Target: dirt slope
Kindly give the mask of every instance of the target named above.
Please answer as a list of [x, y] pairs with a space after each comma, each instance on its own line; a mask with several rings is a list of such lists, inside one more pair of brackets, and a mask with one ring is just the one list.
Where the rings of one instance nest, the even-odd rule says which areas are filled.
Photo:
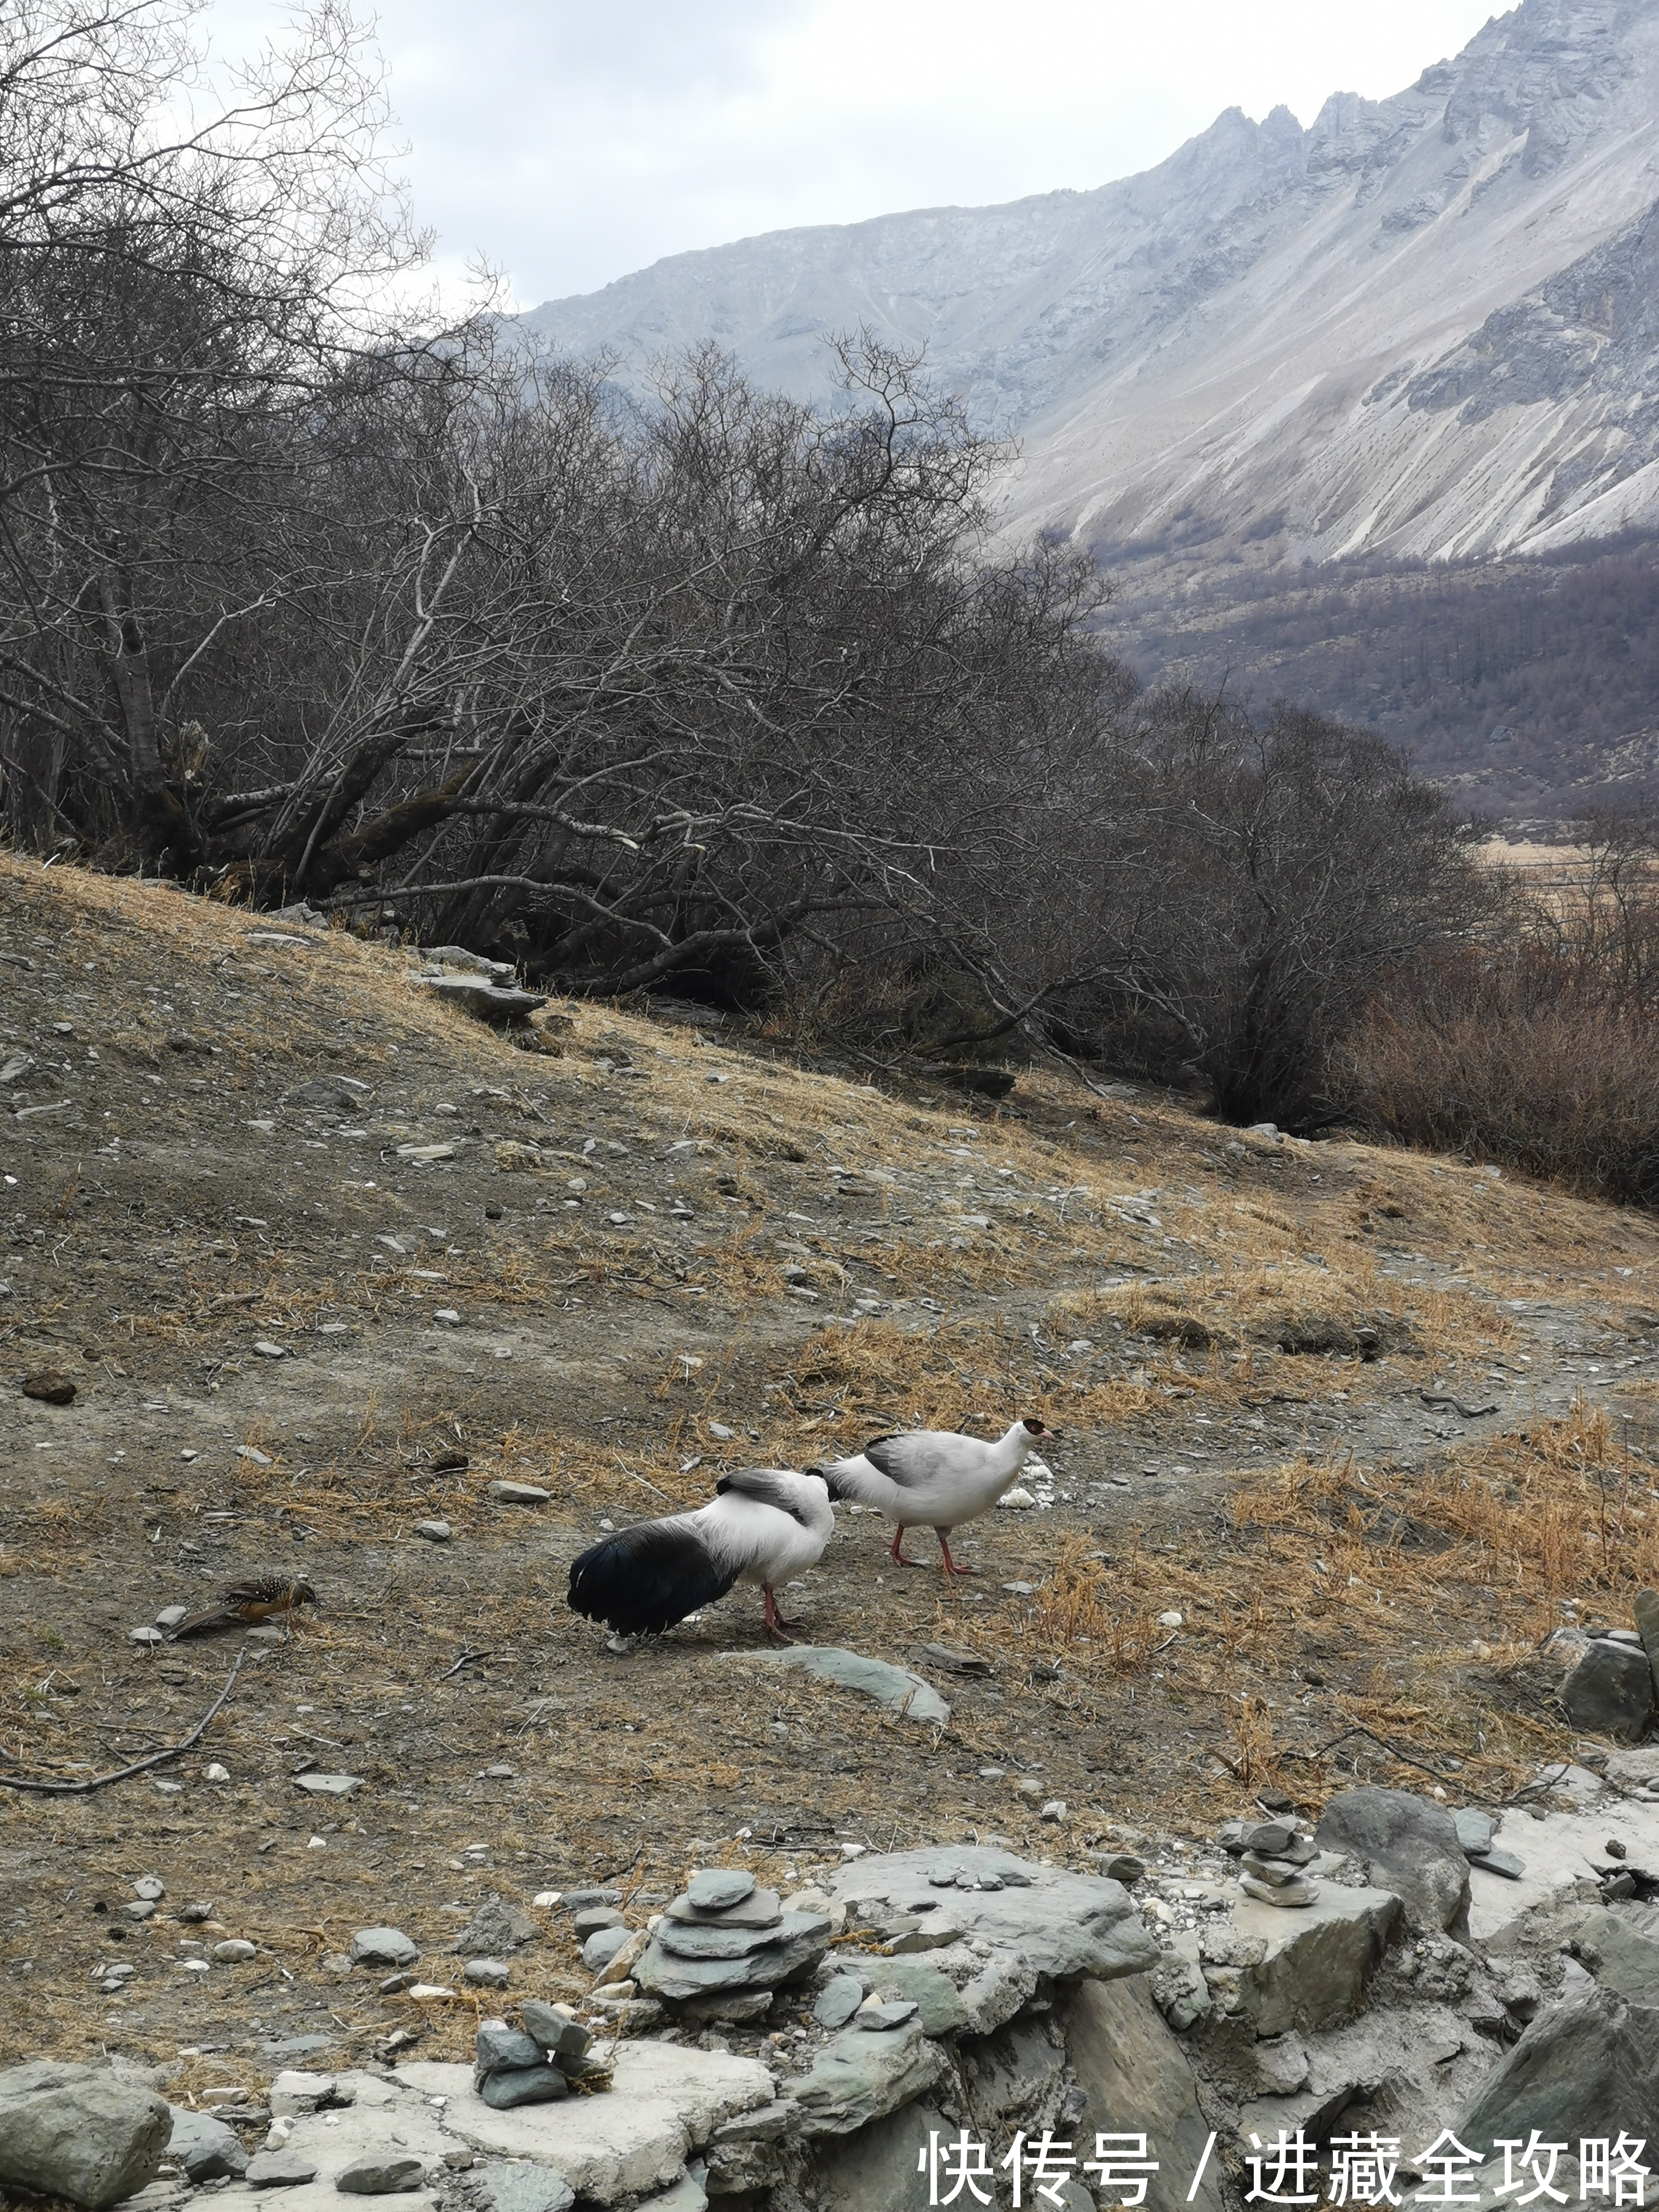
[[[1540, 1641], [1565, 1618], [1627, 1620], [1633, 1589], [1658, 1577], [1656, 1226], [1447, 1161], [1231, 1135], [1155, 1097], [1023, 1081], [1012, 1115], [859, 1087], [706, 1029], [584, 1005], [551, 1009], [530, 1053], [429, 1000], [406, 951], [265, 923], [171, 891], [0, 858], [0, 1765], [14, 1776], [82, 1779], [181, 1736], [221, 1690], [243, 1637], [143, 1649], [128, 1631], [253, 1567], [303, 1571], [323, 1602], [286, 1645], [253, 1641], [226, 1709], [179, 1763], [82, 1798], [0, 1791], [0, 2036], [12, 2051], [196, 2052], [202, 2081], [262, 2079], [299, 2038], [341, 2052], [416, 2027], [430, 2055], [464, 2050], [473, 2005], [419, 2008], [328, 1966], [356, 1926], [391, 1919], [417, 1936], [432, 1979], [459, 1978], [442, 1947], [479, 1898], [605, 1880], [666, 1891], [690, 1859], [736, 1855], [787, 1879], [854, 1840], [902, 1844], [981, 1832], [1080, 1863], [1103, 1838], [1203, 1825], [1265, 1787], [1310, 1808], [1354, 1771], [1493, 1800], [1570, 1741]], [[603, 1526], [704, 1498], [722, 1464], [810, 1462], [913, 1420], [993, 1431], [1035, 1410], [1063, 1432], [1031, 1510], [997, 1511], [962, 1536], [982, 1577], [957, 1592], [884, 1562], [885, 1523], [846, 1511], [819, 1568], [787, 1601], [811, 1638], [921, 1668], [956, 1707], [937, 1733], [718, 1653], [763, 1649], [757, 1603], [738, 1594], [658, 1644], [618, 1656], [562, 1602], [567, 1563]], [[232, 1933], [266, 1947], [250, 1966], [188, 1973], [179, 1945]], [[154, 1871], [168, 1893], [155, 1921], [116, 1936], [132, 1878]], [[305, 1798], [294, 1778], [308, 1764], [365, 1778], [344, 1803]], [[46, 1367], [77, 1385], [66, 1407], [19, 1395]], [[981, 1656], [989, 1673], [952, 1675], [924, 1652], [939, 1641]], [[545, 1486], [538, 1509], [493, 1502], [501, 1478]], [[586, 1986], [554, 1938], [538, 1979]], [[137, 1965], [125, 1998], [96, 1990], [112, 1960]], [[216, 1907], [204, 1930], [168, 1918], [189, 1897]]]

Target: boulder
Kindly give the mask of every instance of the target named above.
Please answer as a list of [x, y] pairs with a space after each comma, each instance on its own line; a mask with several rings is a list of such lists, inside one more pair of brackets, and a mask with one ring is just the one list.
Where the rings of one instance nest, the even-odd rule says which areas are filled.
[[161, 2097], [135, 2084], [118, 2081], [106, 2069], [39, 2059], [0, 2070], [0, 2182], [43, 2197], [60, 2197], [97, 2212], [151, 2182], [167, 2150], [173, 2126], [172, 2110]]
[[1525, 2142], [1535, 2129], [1545, 2139], [1576, 2143], [1583, 2137], [1615, 2138], [1625, 2130], [1659, 2137], [1659, 2005], [1635, 2003], [1611, 1989], [1597, 1986], [1542, 2014], [1531, 2023], [1455, 2124], [1460, 2141], [1485, 2144], [1516, 2137]]
[[1413, 1926], [1435, 1932], [1444, 1930], [1461, 1940], [1467, 1938], [1469, 1887], [1468, 1864], [1455, 1820], [1441, 1806], [1408, 1792], [1361, 1786], [1339, 1793], [1328, 1805], [1316, 1832], [1316, 1840], [1327, 1850], [1348, 1854], [1369, 1864], [1370, 1883], [1401, 1896]]
[[950, 1722], [951, 1708], [929, 1683], [913, 1671], [839, 1648], [799, 1645], [775, 1651], [729, 1651], [714, 1654], [717, 1660], [742, 1662], [758, 1666], [804, 1671], [870, 1698], [906, 1718], [932, 1726], [943, 1726]]
[[1327, 1883], [1313, 1905], [1292, 1914], [1249, 1900], [1235, 1906], [1231, 1926], [1204, 1930], [1200, 1937], [1205, 1978], [1219, 2008], [1249, 2019], [1261, 2036], [1273, 2036], [1293, 2027], [1318, 2027], [1346, 2019], [1358, 2008], [1370, 1976], [1402, 1920], [1401, 1899], [1392, 1891], [1369, 1887], [1350, 1888]]
[[1560, 1700], [1569, 1722], [1581, 1731], [1610, 1736], [1617, 1741], [1633, 1743], [1640, 1740], [1654, 1714], [1656, 1678], [1646, 1650], [1612, 1641], [1598, 1640], [1592, 1642], [1561, 1686]]
[[[889, 1854], [863, 1859], [837, 1871], [830, 1886], [835, 1897], [848, 1905], [848, 1926], [893, 1927], [907, 1917], [918, 1927], [933, 1919], [945, 1920], [966, 1936], [982, 1938], [1024, 1959], [1036, 1972], [1064, 1981], [1084, 1977], [1105, 1979], [1151, 1969], [1159, 1955], [1123, 1887], [1115, 1881], [1022, 1862], [1010, 1853], [987, 1847], [963, 1846], [950, 1855], [958, 1870], [958, 1887], [942, 1894], [929, 1878], [940, 1862], [938, 1850]], [[962, 1878], [994, 1880], [1003, 1886], [990, 1889], [961, 1887]], [[917, 1905], [934, 1908], [932, 1912], [910, 1913]]]
[[947, 2069], [944, 2051], [925, 2037], [919, 2021], [913, 2019], [895, 2031], [871, 2032], [850, 2027], [821, 2047], [808, 2074], [784, 2084], [781, 2098], [795, 2109], [795, 2131], [807, 2137], [848, 2135], [911, 2102], [932, 2087]]
[[221, 2179], [240, 2179], [246, 2172], [249, 2157], [234, 2129], [210, 2113], [171, 2106], [172, 2130], [166, 2149], [166, 2157], [180, 2166], [194, 2185]]

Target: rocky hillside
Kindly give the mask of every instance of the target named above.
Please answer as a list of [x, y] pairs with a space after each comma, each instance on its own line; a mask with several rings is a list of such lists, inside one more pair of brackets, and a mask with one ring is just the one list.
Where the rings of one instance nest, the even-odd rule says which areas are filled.
[[968, 393], [981, 420], [1018, 432], [1024, 457], [1008, 493], [1015, 524], [1059, 524], [1108, 550], [1193, 555], [1200, 568], [1373, 553], [1420, 558], [1537, 550], [1652, 523], [1659, 511], [1659, 398], [1650, 371], [1659, 219], [1659, 8], [1653, 0], [1524, 0], [1402, 93], [1378, 103], [1337, 94], [1306, 129], [1284, 108], [1255, 123], [1235, 109], [1153, 171], [1094, 191], [1054, 193], [995, 209], [931, 209], [850, 227], [783, 232], [665, 261], [589, 296], [545, 304], [525, 319], [539, 343], [584, 353], [609, 349], [636, 375], [653, 355], [709, 338], [734, 351], [762, 381], [813, 393], [828, 388], [823, 332], [865, 325], [899, 345], [926, 343], [939, 377]]
[[[9, 1401], [0, 1452], [0, 2032], [9, 2056], [120, 2062], [137, 2141], [161, 2157], [149, 2084], [198, 2120], [204, 2180], [258, 2153], [261, 2185], [368, 2160], [459, 2212], [554, 2212], [556, 2170], [586, 2203], [632, 2203], [700, 2165], [747, 2212], [863, 2204], [860, 2160], [914, 2160], [929, 2130], [1130, 2126], [1112, 2051], [1170, 2100], [1146, 2119], [1187, 2153], [1216, 2127], [1237, 2175], [1243, 2114], [1315, 2128], [1352, 2106], [1395, 2133], [1473, 2108], [1531, 2015], [1589, 2033], [1644, 1996], [1656, 1860], [1650, 1681], [1633, 1623], [1659, 1572], [1659, 1231], [1465, 1163], [1219, 1131], [1163, 1097], [1028, 1075], [1000, 1108], [814, 1073], [683, 1007], [556, 1006], [501, 1033], [446, 1002], [412, 951], [143, 885], [0, 859], [0, 1370]], [[824, 1555], [785, 1599], [807, 1649], [778, 1656], [740, 1591], [659, 1640], [617, 1646], [562, 1602], [569, 1560], [608, 1528], [706, 1498], [722, 1467], [825, 1458], [914, 1421], [994, 1431], [1034, 1411], [1060, 1432], [1043, 1467], [957, 1541], [977, 1579], [893, 1570], [885, 1522], [845, 1509]], [[1419, 1893], [1342, 1806], [1369, 1784], [1410, 1792], [1445, 1879]], [[307, 1581], [297, 1618], [169, 1642], [170, 1624], [250, 1574]], [[570, 2002], [622, 2097], [562, 2095], [525, 2034]], [[471, 2087], [481, 2019], [512, 2014], [479, 2075], [526, 2074], [555, 2102], [517, 2119]], [[688, 1874], [720, 1866], [770, 1899], [696, 1904]], [[0, 2186], [17, 2098], [0, 2078]], [[1063, 1957], [1042, 1893], [1065, 1876]], [[146, 2206], [188, 2195], [185, 2162]]]

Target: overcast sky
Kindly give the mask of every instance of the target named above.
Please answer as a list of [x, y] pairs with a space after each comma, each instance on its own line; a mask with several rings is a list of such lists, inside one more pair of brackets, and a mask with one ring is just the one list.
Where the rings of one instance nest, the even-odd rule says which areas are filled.
[[[791, 225], [850, 222], [896, 210], [941, 204], [983, 204], [1061, 187], [1088, 188], [1152, 165], [1233, 104], [1258, 118], [1282, 101], [1306, 125], [1333, 90], [1386, 96], [1464, 44], [1492, 12], [1491, 0], [379, 0], [380, 34], [405, 138], [418, 219], [436, 229], [441, 273], [480, 253], [505, 272], [521, 306], [591, 289], [667, 254]], [[240, 15], [265, 0], [221, 0]]]

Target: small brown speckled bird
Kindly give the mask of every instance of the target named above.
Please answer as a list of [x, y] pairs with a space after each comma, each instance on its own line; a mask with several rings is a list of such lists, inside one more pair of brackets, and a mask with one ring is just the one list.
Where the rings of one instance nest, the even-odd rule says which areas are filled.
[[186, 1617], [172, 1631], [173, 1639], [235, 1626], [256, 1624], [280, 1614], [289, 1621], [297, 1606], [319, 1602], [313, 1585], [302, 1576], [274, 1572], [250, 1576], [229, 1586], [216, 1603]]

